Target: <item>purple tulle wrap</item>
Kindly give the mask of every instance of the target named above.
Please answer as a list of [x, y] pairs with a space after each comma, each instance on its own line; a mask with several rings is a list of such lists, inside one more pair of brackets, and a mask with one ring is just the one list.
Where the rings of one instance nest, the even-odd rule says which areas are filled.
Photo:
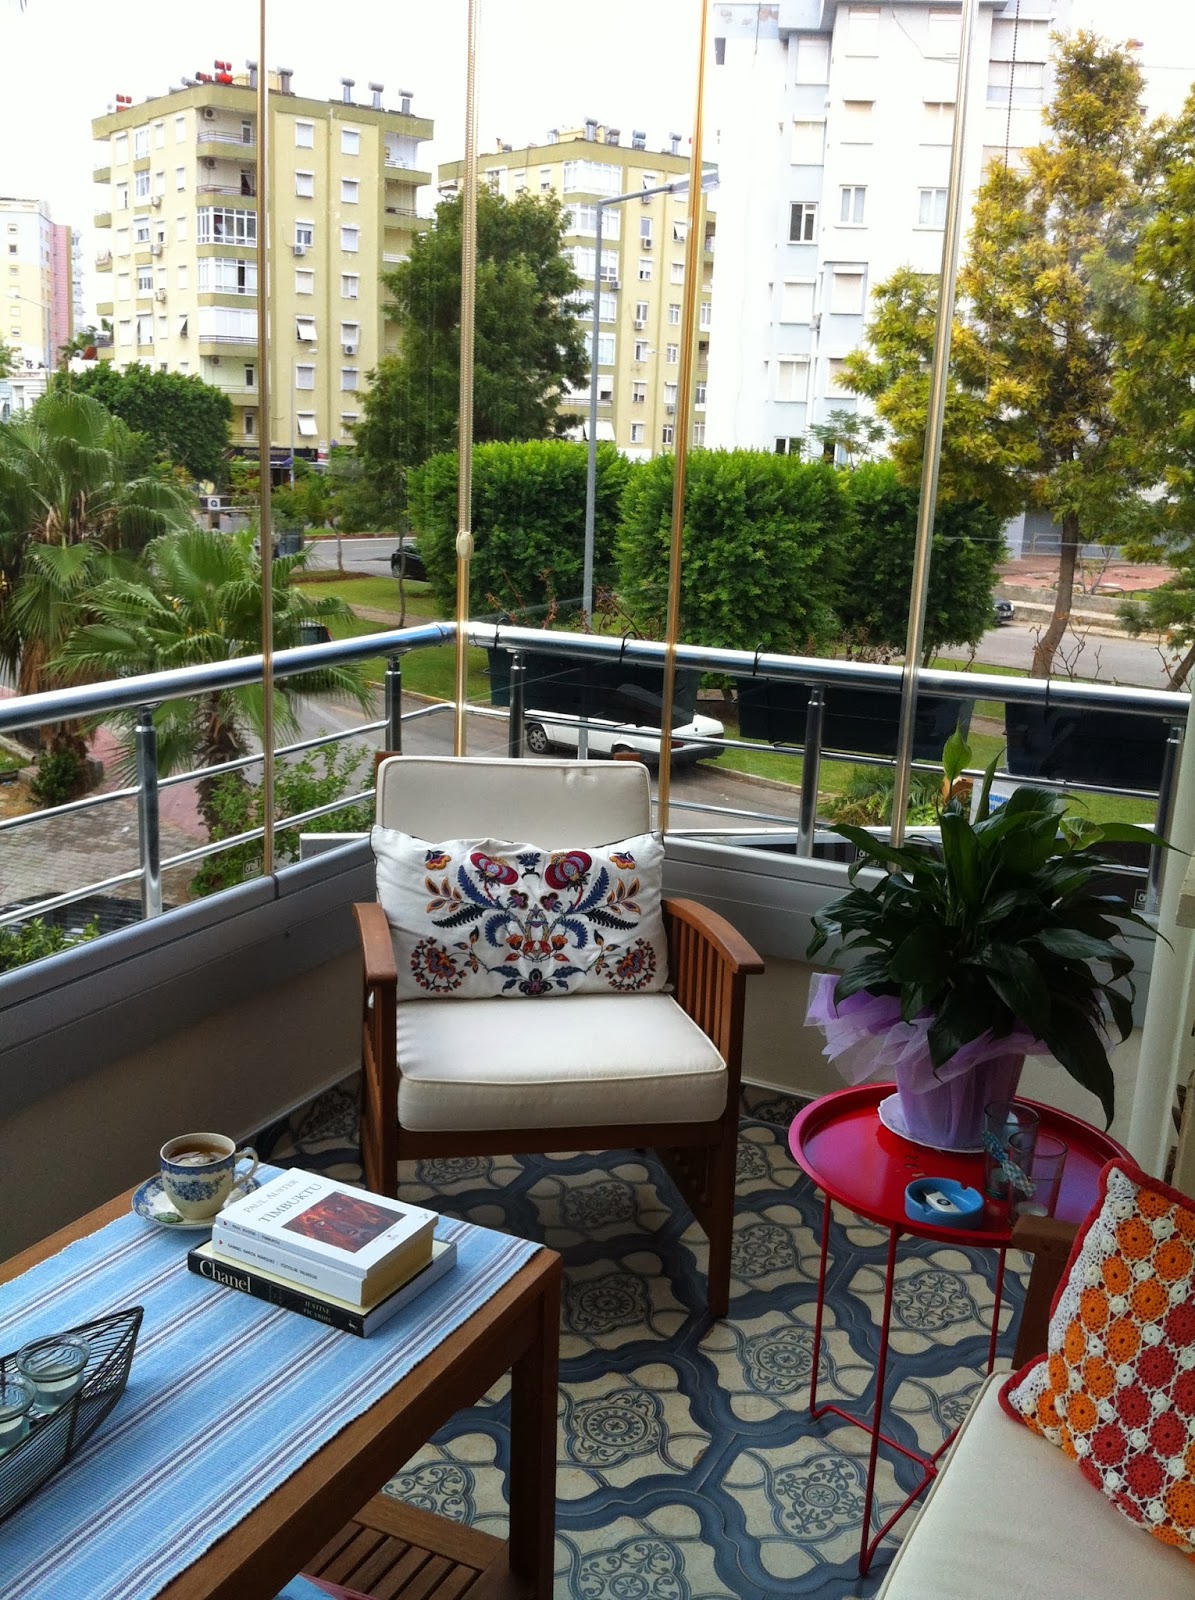
[[898, 1087], [900, 1129], [917, 1142], [943, 1149], [978, 1149], [982, 1137], [984, 1105], [1013, 1098], [1025, 1055], [1048, 1054], [1048, 1047], [1022, 1027], [999, 1039], [988, 1033], [965, 1045], [935, 1071], [926, 1038], [933, 1018], [929, 1013], [908, 1023], [901, 1021], [899, 998], [859, 992], [835, 1004], [838, 973], [814, 974], [805, 1021], [822, 1029], [827, 1042], [824, 1053], [852, 1086], [873, 1078], [894, 1078]]

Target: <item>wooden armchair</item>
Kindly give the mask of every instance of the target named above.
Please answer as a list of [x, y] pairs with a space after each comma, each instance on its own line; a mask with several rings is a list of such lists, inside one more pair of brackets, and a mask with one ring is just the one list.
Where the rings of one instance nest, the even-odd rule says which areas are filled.
[[[396, 1194], [398, 1161], [419, 1158], [648, 1147], [656, 1148], [709, 1239], [708, 1304], [714, 1317], [728, 1310], [746, 976], [763, 970], [761, 959], [725, 920], [692, 901], [664, 901], [672, 993], [664, 994], [567, 995], [545, 1000], [397, 1000], [395, 957], [385, 913], [377, 902], [355, 906], [364, 960], [362, 1150], [367, 1182], [377, 1193]], [[464, 838], [530, 841], [549, 849], [605, 845], [650, 831], [650, 793], [647, 772], [638, 763], [554, 762], [395, 756], [378, 765], [378, 823], [430, 841]]]

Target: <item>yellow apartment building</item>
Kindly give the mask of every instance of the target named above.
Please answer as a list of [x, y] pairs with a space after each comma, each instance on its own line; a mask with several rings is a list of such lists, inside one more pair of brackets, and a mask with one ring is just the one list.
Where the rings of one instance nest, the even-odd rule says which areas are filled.
[[[256, 189], [257, 129], [256, 68], [234, 77], [227, 63], [216, 63], [216, 71], [137, 105], [125, 103], [93, 121], [101, 237], [96, 266], [111, 277], [111, 296], [97, 309], [113, 323], [113, 361], [119, 368], [139, 361], [165, 371], [193, 373], [225, 391], [233, 404], [233, 448], [256, 452], [263, 421], [258, 406], [256, 297], [261, 227]], [[294, 453], [313, 460], [335, 443], [350, 443], [367, 375], [390, 347], [380, 273], [406, 258], [415, 229], [417, 192], [432, 179], [419, 165], [419, 144], [432, 136], [433, 123], [410, 113], [410, 94], [401, 93], [399, 111], [382, 106], [383, 85], [370, 84], [370, 105], [352, 99], [353, 80], [343, 79], [341, 100], [307, 99], [292, 90], [290, 71], [270, 72], [268, 227], [272, 327], [269, 438], [277, 460]]]
[[[684, 285], [687, 194], [638, 195], [688, 177], [689, 157], [680, 151], [680, 136], [672, 136], [669, 151], [648, 150], [644, 133], [636, 130], [624, 145], [619, 130], [590, 120], [577, 130], [551, 130], [543, 143], [514, 148], [507, 144], [478, 157], [479, 181], [510, 200], [523, 193], [556, 193], [566, 209], [566, 252], [584, 286], [576, 301], [588, 335], [597, 242], [597, 201], [634, 193], [633, 199], [604, 208], [596, 375], [598, 398], [598, 437], [612, 440], [630, 457], [645, 459], [673, 448], [679, 369], [682, 294]], [[707, 195], [701, 257], [702, 276], [692, 414], [693, 444], [704, 444], [715, 224]], [[563, 396], [563, 409], [577, 414], [576, 437], [586, 435], [589, 388]], [[455, 193], [463, 178], [463, 161], [440, 165], [437, 180], [441, 193]]]
[[72, 337], [75, 302], [73, 243], [71, 228], [52, 222], [48, 205], [39, 199], [0, 196], [0, 292], [3, 296], [0, 342], [13, 349], [17, 370], [48, 369], [57, 363], [60, 347]]

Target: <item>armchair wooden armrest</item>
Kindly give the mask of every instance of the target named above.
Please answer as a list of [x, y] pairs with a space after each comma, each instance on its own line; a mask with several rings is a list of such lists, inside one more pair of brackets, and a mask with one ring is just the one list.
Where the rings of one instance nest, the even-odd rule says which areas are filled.
[[677, 1003], [711, 1039], [728, 1064], [731, 1108], [737, 1124], [743, 1013], [746, 977], [764, 971], [764, 963], [747, 940], [722, 917], [695, 901], [666, 898], [662, 908], [668, 938], [670, 977]]
[[377, 901], [353, 905], [363, 952], [362, 1093], [360, 1131], [363, 1164], [368, 1187], [378, 1194], [397, 1196], [397, 1120], [398, 1070], [396, 1040], [396, 966], [389, 928], [383, 908]]
[[1014, 1372], [1034, 1357], [1046, 1351], [1050, 1307], [1070, 1255], [1077, 1232], [1077, 1224], [1039, 1216], [1024, 1216], [1017, 1219], [1012, 1234], [1012, 1246], [1033, 1255], [1033, 1262], [1012, 1362]]

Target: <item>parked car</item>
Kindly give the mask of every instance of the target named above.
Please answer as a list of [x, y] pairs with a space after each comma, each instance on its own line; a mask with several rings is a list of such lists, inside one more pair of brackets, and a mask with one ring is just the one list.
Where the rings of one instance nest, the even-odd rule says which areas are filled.
[[[612, 755], [623, 752], [637, 752], [650, 764], [659, 762], [661, 731], [658, 727], [629, 724], [588, 724], [588, 748], [590, 756]], [[723, 737], [723, 723], [698, 713], [691, 721], [673, 728], [671, 742], [673, 763], [690, 763], [720, 754], [720, 745], [709, 742]], [[579, 747], [579, 727], [570, 723], [553, 721], [541, 713], [533, 713], [525, 719], [525, 744], [528, 755], [548, 756], [557, 748], [574, 751]]]
[[996, 597], [993, 601], [993, 620], [998, 626], [1012, 621], [1014, 617], [1014, 605], [1010, 600]]
[[428, 581], [426, 567], [414, 541], [404, 539], [393, 551], [390, 558], [391, 571], [395, 577], [399, 577], [404, 551], [406, 556], [405, 577], [410, 580], [422, 582]]

